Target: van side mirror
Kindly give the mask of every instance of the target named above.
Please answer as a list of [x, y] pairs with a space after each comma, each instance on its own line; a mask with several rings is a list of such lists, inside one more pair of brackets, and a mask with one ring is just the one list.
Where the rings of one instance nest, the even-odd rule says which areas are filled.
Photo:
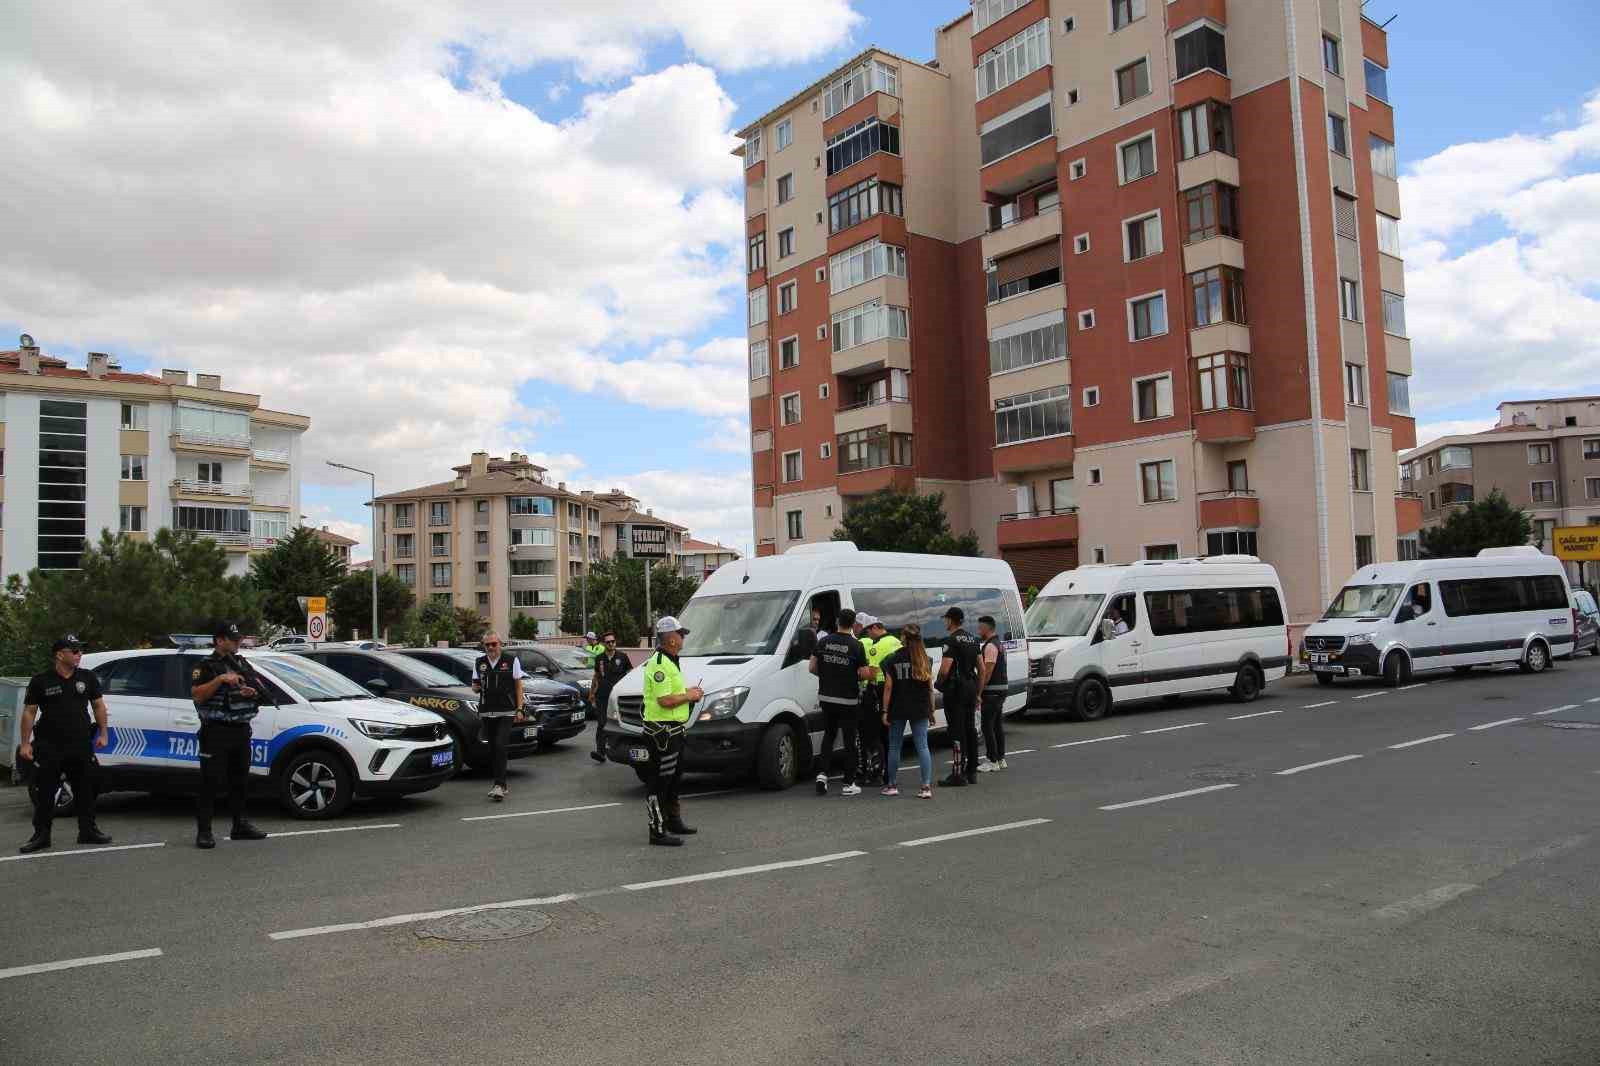
[[1417, 606], [1413, 603], [1409, 603], [1401, 607], [1396, 617], [1396, 623], [1402, 623], [1412, 621], [1418, 616], [1418, 611]]
[[1114, 624], [1112, 620], [1108, 618], [1103, 618], [1100, 623], [1100, 634], [1102, 639], [1108, 641], [1112, 639], [1114, 635]]
[[374, 678], [365, 683], [365, 687], [377, 697], [386, 697], [390, 689], [389, 683], [385, 680], [381, 678]]

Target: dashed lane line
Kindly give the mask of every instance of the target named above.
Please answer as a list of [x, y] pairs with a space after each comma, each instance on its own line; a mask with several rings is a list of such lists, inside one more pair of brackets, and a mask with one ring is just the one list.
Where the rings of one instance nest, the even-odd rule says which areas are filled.
[[466, 817], [459, 819], [465, 822], [474, 822], [577, 812], [622, 806], [621, 801], [605, 803], [550, 809], [504, 813], [500, 814]]
[[1400, 687], [1400, 688], [1395, 691], [1406, 691], [1427, 686], [1430, 682], [1420, 682]]
[[1399, 750], [1453, 737], [1457, 734], [1451, 733], [1444, 733], [1418, 739], [1388, 746], [1390, 750]]
[[1471, 731], [1482, 731], [1493, 728], [1518, 722], [1523, 721], [1524, 717], [1513, 717], [1482, 724], [1471, 727]]
[[1010, 751], [1005, 753], [1007, 757], [1024, 754], [1035, 753], [1038, 749], [1021, 749], [1016, 751]]
[[1385, 906], [1374, 911], [1376, 917], [1394, 920], [1401, 920], [1413, 918], [1443, 905], [1477, 888], [1474, 884], [1459, 883], [1446, 885], [1427, 891], [1409, 899]]
[[1585, 703], [1590, 704], [1600, 703], [1600, 697], [1585, 699]]
[[1141, 735], [1155, 734], [1192, 728], [1203, 726], [1209, 724], [1205, 722], [1192, 722], [1183, 724], [1159, 728], [1140, 731]]
[[866, 851], [854, 850], [805, 859], [784, 861], [752, 866], [722, 870], [651, 881], [621, 885], [622, 890], [633, 892], [729, 878], [831, 863], [868, 855]]
[[268, 933], [269, 939], [278, 941], [412, 924], [449, 917], [492, 910], [525, 908], [573, 901], [584, 897], [569, 893], [548, 897], [505, 901], [425, 912], [395, 915], [363, 922], [344, 923]]
[[1337, 703], [1337, 699], [1308, 705], [1303, 705], [1301, 709], [1317, 709], [1333, 705]]
[[1231, 716], [1226, 720], [1233, 721], [1243, 720], [1265, 716], [1281, 714], [1284, 710], [1273, 710], [1257, 712], [1235, 716]]
[[1149, 805], [1238, 787], [1237, 783], [1226, 783], [1131, 801], [1121, 803], [1102, 806], [1098, 809], [1104, 811], [1115, 811]]
[[978, 828], [900, 842], [895, 846], [902, 847], [914, 847], [1034, 826], [1048, 823], [1051, 819], [1043, 818], [1035, 818], [1025, 820]]
[[12, 978], [90, 966], [130, 961], [142, 959], [160, 957], [163, 953], [161, 949], [142, 949], [133, 951], [70, 959], [46, 963], [27, 965], [0, 970], [0, 979]]
[[1127, 739], [1132, 734], [1121, 734], [1094, 738], [1051, 745], [1052, 749], [1058, 749], [1123, 739]]
[[402, 828], [401, 823], [384, 823], [380, 824], [368, 824], [353, 826], [279, 832], [272, 832], [268, 834], [269, 839], [324, 834]]
[[1536, 712], [1535, 716], [1543, 716], [1555, 714], [1580, 708], [1578, 704], [1568, 704], [1542, 711]]
[[1358, 695], [1351, 697], [1356, 700], [1363, 700], [1392, 694], [1395, 690], [1386, 689]]
[[1334, 765], [1363, 758], [1363, 754], [1353, 754], [1290, 768], [1276, 772], [1274, 776], [1290, 776], [1311, 770]]
[[165, 847], [165, 842], [155, 842], [90, 848], [72, 849], [62, 851], [46, 850], [26, 855], [17, 855], [0, 857], [0, 862], [9, 862], [59, 857], [89, 855], [110, 852], [115, 852]]

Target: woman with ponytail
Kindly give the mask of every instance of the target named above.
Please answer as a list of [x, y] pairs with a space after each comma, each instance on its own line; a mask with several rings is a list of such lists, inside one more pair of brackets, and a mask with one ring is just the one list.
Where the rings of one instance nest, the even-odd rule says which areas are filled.
[[933, 763], [926, 736], [934, 717], [931, 665], [919, 627], [908, 623], [899, 634], [903, 646], [882, 662], [884, 685], [882, 698], [883, 720], [888, 729], [887, 763], [883, 796], [898, 796], [897, 773], [906, 726], [909, 722], [921, 774], [919, 798], [932, 799]]

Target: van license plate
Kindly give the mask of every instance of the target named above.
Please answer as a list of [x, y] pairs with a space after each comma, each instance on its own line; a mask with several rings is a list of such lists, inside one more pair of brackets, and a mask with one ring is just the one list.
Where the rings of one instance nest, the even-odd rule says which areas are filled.
[[635, 763], [645, 763], [649, 761], [650, 754], [648, 749], [643, 747], [630, 747], [628, 750], [629, 761]]
[[432, 765], [435, 767], [446, 767], [451, 765], [453, 760], [453, 752], [449, 751], [444, 751], [433, 754], [432, 759]]
[[1320, 664], [1329, 662], [1329, 658], [1327, 653], [1310, 653], [1310, 661], [1314, 664]]
[[587, 716], [586, 712], [578, 712], [570, 715], [570, 721], [574, 723], [582, 722], [586, 720]]

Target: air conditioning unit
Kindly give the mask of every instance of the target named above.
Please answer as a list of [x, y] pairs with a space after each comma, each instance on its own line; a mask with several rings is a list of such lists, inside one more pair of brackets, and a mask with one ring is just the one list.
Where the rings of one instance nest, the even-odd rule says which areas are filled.
[[521, 545], [515, 544], [509, 544], [508, 547], [508, 554], [516, 554], [518, 550]]
[[993, 272], [996, 268], [996, 260], [992, 259], [984, 259], [984, 269], [985, 273]]

